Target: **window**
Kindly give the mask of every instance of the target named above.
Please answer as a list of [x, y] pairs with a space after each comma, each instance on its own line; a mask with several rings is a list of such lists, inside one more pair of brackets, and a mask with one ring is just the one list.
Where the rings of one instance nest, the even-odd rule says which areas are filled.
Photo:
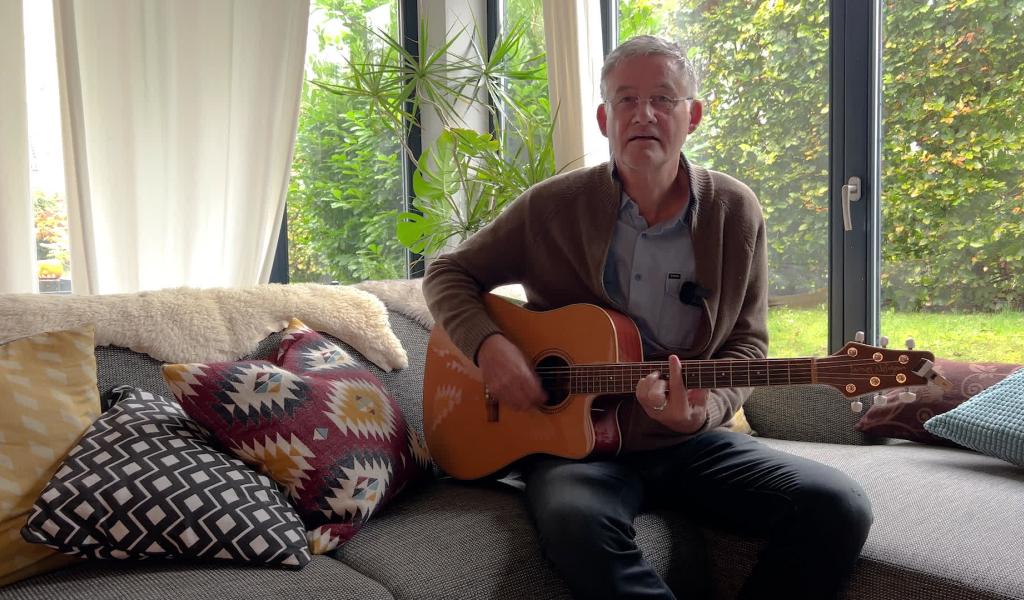
[[798, 7], [781, 2], [764, 2], [752, 9], [750, 3], [736, 0], [719, 2], [623, 0], [619, 2], [619, 41], [643, 34], [658, 35], [675, 41], [688, 50], [700, 80], [699, 98], [704, 104], [704, 120], [685, 145], [686, 156], [694, 163], [738, 177], [753, 189], [763, 206], [768, 233], [771, 357], [827, 354], [828, 228], [829, 182], [829, 71], [828, 4], [823, 0], [807, 2]]
[[[432, 254], [459, 243], [496, 216], [521, 191], [553, 174], [552, 128], [548, 101], [540, 0], [515, 4], [511, 20], [501, 32], [477, 22], [469, 5], [428, 5], [426, 14], [417, 15], [414, 1], [392, 2], [317, 0], [311, 14], [307, 79], [300, 118], [287, 217], [290, 281], [340, 282], [401, 277], [422, 272], [421, 254]], [[403, 23], [421, 21], [398, 36], [399, 12]], [[410, 41], [424, 51], [409, 49]]]
[[[694, 160], [741, 176], [760, 196], [768, 223], [773, 306], [770, 317], [773, 356], [821, 353], [827, 345], [833, 351], [856, 330], [864, 330], [870, 342], [882, 332], [900, 342], [908, 336], [940, 358], [1024, 362], [1024, 229], [1024, 123], [1014, 100], [1020, 96], [1021, 30], [1024, 8], [1018, 3], [813, 2], [809, 3], [723, 1], [714, 3], [619, 0], [620, 39], [648, 31], [674, 37], [688, 46], [703, 76], [707, 120], [688, 150]], [[850, 229], [842, 223], [842, 188], [855, 176], [862, 180], [862, 199], [852, 203]], [[820, 302], [827, 285], [828, 333], [825, 337], [826, 304], [808, 310], [801, 305]]]
[[36, 270], [40, 293], [71, 293], [72, 282], [69, 235], [65, 189], [57, 67], [52, 2], [27, 2], [23, 4], [29, 144], [30, 189], [33, 204], [36, 247]]
[[548, 95], [547, 63], [545, 57], [545, 36], [542, 0], [518, 0], [504, 3], [504, 33], [515, 32], [520, 36], [517, 47], [517, 54], [526, 66], [536, 68], [533, 78], [508, 81], [507, 93], [515, 107], [508, 111], [511, 117], [504, 127], [504, 145], [506, 156], [522, 164], [529, 163], [529, 154], [535, 154], [544, 146], [551, 127], [551, 113]]
[[1024, 89], [1019, 65], [1024, 64], [1024, 47], [1018, 34], [1024, 26], [1024, 6], [1020, 3], [908, 3], [889, 0], [884, 5], [882, 60], [883, 134], [881, 156], [882, 267], [881, 271], [882, 333], [916, 337], [919, 344], [943, 358], [1024, 362], [1024, 222], [1024, 124], [1018, 103]]
[[[396, 214], [404, 209], [402, 136], [380, 121], [371, 109], [371, 103], [387, 104], [397, 97], [393, 90], [380, 89], [371, 94], [345, 93], [345, 85], [353, 75], [354, 66], [370, 63], [397, 64], [398, 56], [389, 53], [382, 36], [398, 37], [398, 4], [393, 0], [314, 0], [311, 6], [306, 71], [289, 194], [287, 215], [289, 280], [344, 283], [368, 279], [398, 278], [406, 276], [406, 253], [394, 234]], [[370, 77], [380, 74], [364, 68], [358, 75]], [[398, 116], [400, 106], [392, 111]]]

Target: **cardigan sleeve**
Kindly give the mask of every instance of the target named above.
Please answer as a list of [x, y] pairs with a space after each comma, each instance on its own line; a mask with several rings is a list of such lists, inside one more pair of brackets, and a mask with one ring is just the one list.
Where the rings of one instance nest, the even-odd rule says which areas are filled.
[[531, 193], [529, 189], [511, 204], [502, 214], [453, 251], [435, 258], [428, 268], [423, 284], [423, 292], [431, 313], [460, 350], [475, 361], [478, 348], [488, 336], [501, 331], [487, 313], [481, 295], [501, 285], [521, 281], [522, 267], [530, 234]]

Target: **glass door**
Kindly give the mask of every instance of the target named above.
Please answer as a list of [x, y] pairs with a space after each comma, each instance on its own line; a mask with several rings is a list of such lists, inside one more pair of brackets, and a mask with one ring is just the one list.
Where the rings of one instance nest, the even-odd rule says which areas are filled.
[[767, 224], [770, 280], [770, 357], [825, 355], [828, 350], [828, 328], [830, 169], [829, 4], [827, 0], [752, 3], [746, 0], [725, 0], [711, 3], [700, 0], [620, 0], [618, 19], [619, 41], [641, 34], [652, 34], [672, 39], [688, 49], [701, 81], [698, 95], [704, 104], [704, 118], [684, 149], [691, 162], [735, 176], [753, 189], [762, 204]]
[[1024, 138], [1024, 120], [1019, 103], [1024, 91], [1024, 48], [1019, 33], [1024, 27], [1024, 3], [1003, 1], [951, 2], [884, 1], [882, 33], [881, 248], [881, 332], [896, 340], [914, 336], [919, 345], [946, 359], [1024, 363]]

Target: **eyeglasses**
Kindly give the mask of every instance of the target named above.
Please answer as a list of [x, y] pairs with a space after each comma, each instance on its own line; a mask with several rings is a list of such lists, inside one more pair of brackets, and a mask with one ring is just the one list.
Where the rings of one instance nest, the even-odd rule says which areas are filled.
[[693, 97], [683, 97], [675, 98], [663, 95], [655, 95], [648, 98], [644, 98], [630, 95], [617, 97], [609, 101], [613, 109], [625, 112], [632, 112], [638, 109], [644, 101], [648, 102], [653, 110], [660, 113], [669, 113], [675, 109], [678, 104], [684, 101], [690, 101], [694, 99]]

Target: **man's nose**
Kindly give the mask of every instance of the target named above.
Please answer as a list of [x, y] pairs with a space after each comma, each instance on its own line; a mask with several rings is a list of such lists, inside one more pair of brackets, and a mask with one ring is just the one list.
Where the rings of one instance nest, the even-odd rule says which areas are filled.
[[634, 112], [634, 120], [638, 122], [642, 122], [644, 123], [656, 121], [656, 113], [654, 110], [650, 101], [646, 99], [640, 99], [638, 104]]

